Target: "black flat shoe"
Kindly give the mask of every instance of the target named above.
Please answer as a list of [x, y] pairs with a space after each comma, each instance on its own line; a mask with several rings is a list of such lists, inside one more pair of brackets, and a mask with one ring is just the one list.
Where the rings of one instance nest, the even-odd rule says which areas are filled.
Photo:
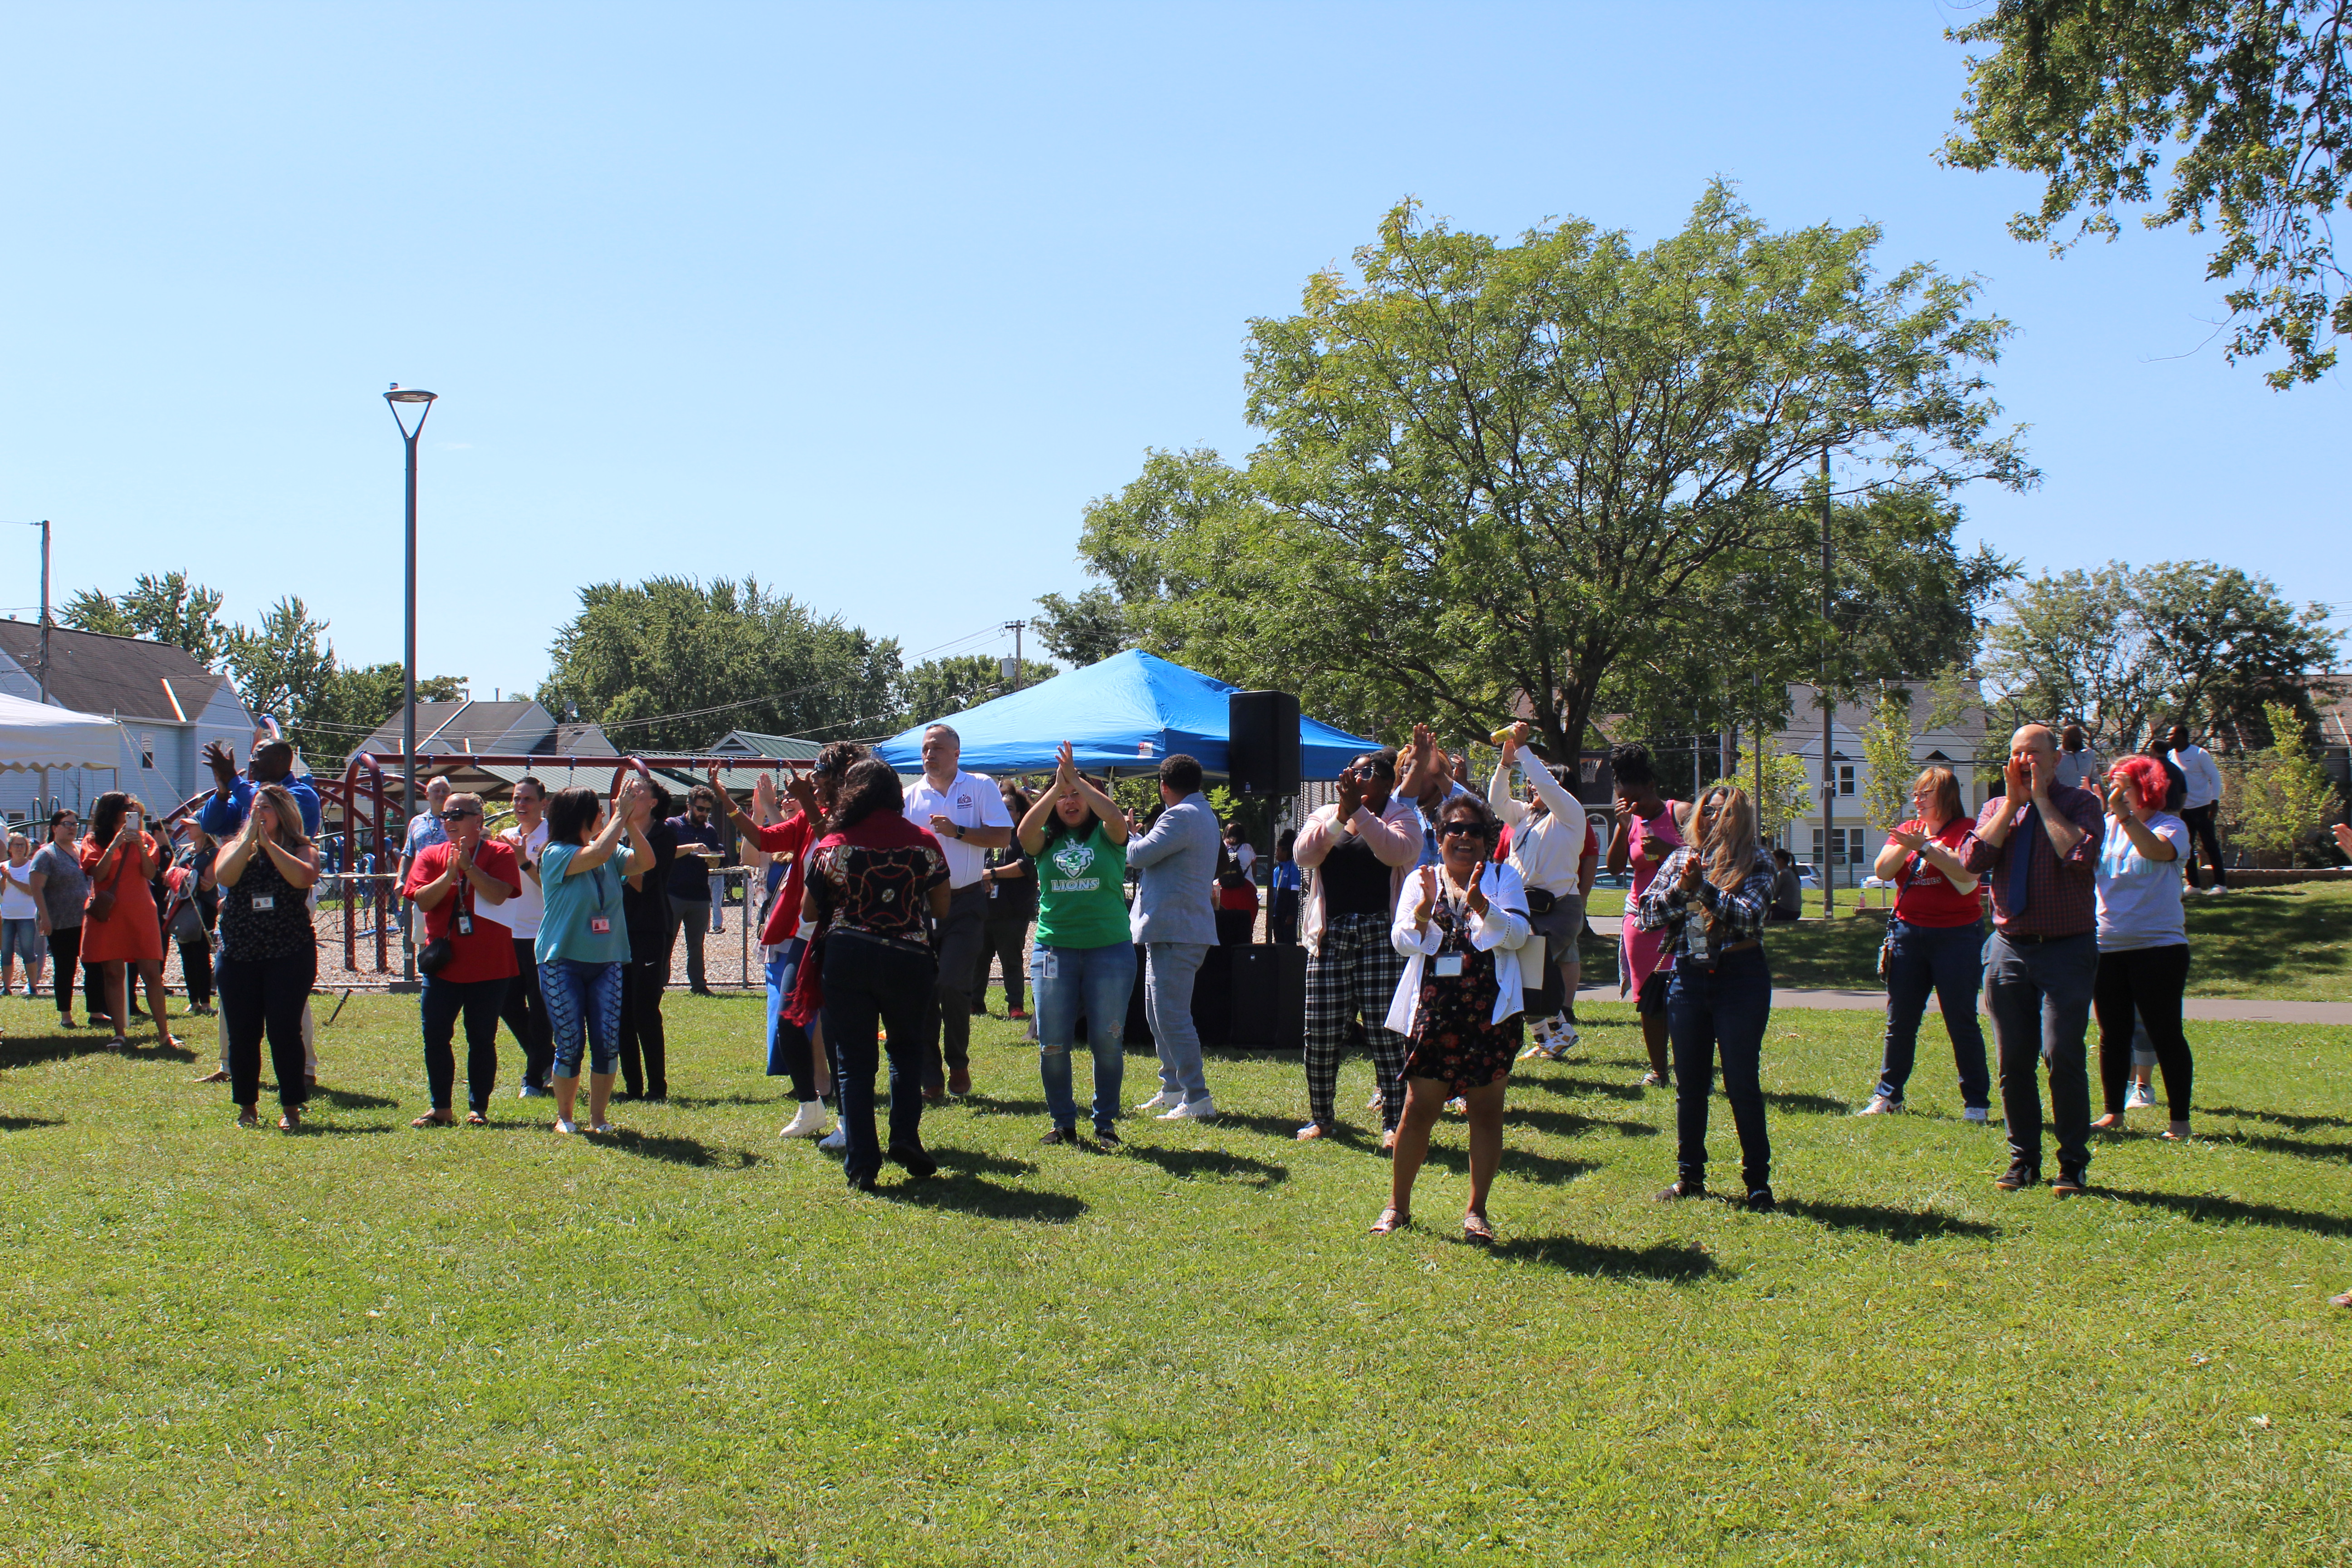
[[1768, 1184], [1749, 1189], [1743, 1206], [1749, 1212], [1767, 1213], [1773, 1211], [1777, 1205], [1775, 1195]]
[[1120, 1145], [1122, 1141], [1115, 1129], [1108, 1126], [1097, 1126], [1094, 1132], [1094, 1140], [1097, 1144], [1108, 1147], [1115, 1147]]
[[1077, 1142], [1078, 1139], [1075, 1128], [1065, 1128], [1057, 1127], [1050, 1130], [1038, 1141], [1042, 1146], [1055, 1146]]
[[847, 1175], [846, 1180], [847, 1189], [853, 1193], [870, 1194], [877, 1190], [877, 1179], [875, 1174], [869, 1173]]
[[2012, 1192], [2038, 1185], [2041, 1178], [2038, 1168], [2021, 1161], [2015, 1163], [1993, 1183], [1999, 1190]]
[[917, 1180], [924, 1180], [937, 1174], [938, 1163], [919, 1145], [892, 1145], [886, 1152], [886, 1159], [899, 1166]]

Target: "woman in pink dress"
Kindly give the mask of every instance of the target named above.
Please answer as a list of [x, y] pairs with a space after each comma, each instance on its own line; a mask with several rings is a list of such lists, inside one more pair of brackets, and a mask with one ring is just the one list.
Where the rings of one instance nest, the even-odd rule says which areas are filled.
[[163, 1049], [178, 1048], [169, 1028], [163, 976], [163, 939], [150, 882], [163, 861], [157, 841], [144, 830], [144, 808], [136, 798], [118, 790], [100, 795], [92, 810], [89, 829], [79, 848], [79, 861], [91, 880], [91, 905], [85, 916], [80, 959], [85, 965], [103, 968], [116, 1048], [126, 1048], [128, 972], [132, 965], [146, 985], [149, 1010]]
[[1633, 881], [1621, 927], [1621, 993], [1633, 997], [1651, 1068], [1640, 1081], [1643, 1087], [1667, 1087], [1672, 1078], [1665, 1007], [1666, 972], [1661, 967], [1665, 938], [1662, 931], [1639, 930], [1634, 915], [1641, 900], [1665, 858], [1684, 843], [1673, 803], [1660, 796], [1650, 754], [1638, 743], [1612, 746], [1608, 761], [1613, 776], [1615, 828], [1608, 852], [1608, 871], [1616, 876], [1631, 871]]

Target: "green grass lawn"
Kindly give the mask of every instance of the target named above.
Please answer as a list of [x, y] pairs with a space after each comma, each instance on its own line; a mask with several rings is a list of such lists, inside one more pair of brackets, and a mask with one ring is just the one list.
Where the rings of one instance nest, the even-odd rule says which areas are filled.
[[[2352, 885], [2315, 883], [2236, 890], [2214, 898], [2189, 894], [2186, 908], [2192, 958], [2187, 994], [2192, 996], [2352, 1002]], [[1770, 927], [1766, 941], [1777, 983], [1787, 986], [1880, 989], [1875, 956], [1885, 928], [1875, 911], [1883, 898], [1872, 893], [1873, 915], [1856, 915], [1856, 892], [1841, 889], [1837, 920], [1821, 921], [1821, 894], [1807, 894], [1809, 921]], [[1613, 973], [1614, 947], [1603, 940], [1588, 938], [1585, 960], [1588, 976]], [[1623, 893], [1596, 888], [1591, 911], [1605, 921], [1622, 914]]]
[[[0, 1560], [12, 1563], [2343, 1563], [2352, 1550], [2352, 1316], [2323, 1302], [2352, 1283], [2352, 1029], [2198, 1026], [2200, 1140], [2179, 1148], [2134, 1135], [2102, 1147], [2086, 1198], [1997, 1194], [2000, 1131], [1962, 1123], [1932, 1025], [1906, 1118], [1852, 1120], [1875, 1068], [1874, 1016], [1783, 1012], [1766, 1056], [1781, 1213], [1652, 1201], [1672, 1173], [1671, 1101], [1636, 1088], [1638, 1046], [1623, 1009], [1590, 1007], [1583, 1054], [1517, 1079], [1491, 1253], [1461, 1243], [1462, 1128], [1442, 1128], [1410, 1233], [1369, 1238], [1387, 1173], [1367, 1142], [1294, 1143], [1303, 1092], [1295, 1063], [1218, 1056], [1210, 1071], [1225, 1118], [1214, 1125], [1131, 1123], [1122, 1152], [1046, 1148], [1034, 1056], [1001, 1021], [978, 1032], [978, 1098], [925, 1118], [943, 1178], [854, 1198], [814, 1147], [773, 1137], [788, 1109], [761, 1070], [753, 1000], [672, 997], [674, 1105], [623, 1109], [620, 1137], [558, 1142], [509, 1089], [489, 1130], [409, 1131], [423, 1097], [410, 1001], [356, 997], [321, 1043], [330, 1091], [302, 1136], [235, 1132], [224, 1090], [188, 1083], [198, 1061], [46, 1034], [47, 1004], [0, 1003]], [[1361, 1132], [1370, 1068], [1350, 1062], [1340, 1100]], [[1129, 1056], [1129, 1100], [1151, 1088], [1145, 1058]]]

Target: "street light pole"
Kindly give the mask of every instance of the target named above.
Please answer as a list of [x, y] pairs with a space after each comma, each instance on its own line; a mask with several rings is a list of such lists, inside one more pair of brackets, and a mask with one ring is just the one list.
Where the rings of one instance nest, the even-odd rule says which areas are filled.
[[[415, 753], [417, 526], [416, 518], [418, 440], [436, 395], [427, 391], [404, 390], [395, 383], [384, 396], [401, 431], [405, 448], [405, 557], [404, 580], [403, 758], [403, 813], [413, 814], [416, 799]], [[415, 983], [414, 944], [404, 921], [402, 939], [404, 984]], [[417, 414], [413, 428], [404, 416], [404, 410], [412, 406]]]
[[1826, 446], [1821, 454], [1822, 562], [1822, 612], [1824, 634], [1819, 697], [1822, 710], [1823, 765], [1822, 808], [1823, 835], [1822, 874], [1825, 919], [1834, 918], [1834, 863], [1838, 857], [1833, 844], [1834, 802], [1839, 779], [1833, 756], [1834, 702], [1829, 686], [1829, 649], [1832, 641], [1831, 632], [1832, 552], [1830, 457]]

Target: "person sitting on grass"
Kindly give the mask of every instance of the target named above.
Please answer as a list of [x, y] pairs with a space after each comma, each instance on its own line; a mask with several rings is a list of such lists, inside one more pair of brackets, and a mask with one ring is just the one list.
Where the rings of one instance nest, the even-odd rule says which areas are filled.
[[2162, 1138], [2178, 1142], [2189, 1136], [2194, 1065], [2182, 1026], [2184, 990], [2189, 958], [2182, 901], [2182, 870], [2191, 853], [2190, 829], [2182, 818], [2163, 809], [2171, 787], [2162, 764], [2151, 756], [2126, 756], [2111, 769], [2105, 803], [2109, 816], [2095, 870], [2097, 962], [2092, 1001], [2100, 1033], [2099, 1063], [2105, 1113], [2092, 1123], [2095, 1130], [2112, 1132], [2123, 1130], [2137, 1023], [2145, 1026], [2164, 1077], [2172, 1121]]
[[574, 1114], [584, 1040], [591, 1055], [590, 1129], [599, 1133], [614, 1131], [605, 1117], [620, 1058], [623, 973], [631, 954], [623, 893], [625, 874], [634, 867], [651, 867], [652, 849], [630, 822], [644, 784], [632, 773], [616, 786], [609, 811], [593, 789], [580, 785], [557, 793], [548, 808], [549, 839], [537, 857], [542, 900], [541, 932], [535, 949], [549, 1019], [554, 1059], [551, 1080], [558, 1105], [553, 1131], [565, 1136], [580, 1131]]
[[233, 1100], [238, 1108], [237, 1126], [257, 1128], [261, 1043], [267, 1037], [281, 1107], [280, 1130], [296, 1131], [309, 1094], [300, 1018], [317, 973], [316, 940], [307, 898], [318, 876], [319, 851], [304, 831], [299, 805], [284, 786], [271, 782], [255, 790], [241, 824], [203, 875], [220, 890], [218, 994], [222, 1027], [228, 1045]]
[[1517, 870], [1490, 858], [1501, 827], [1485, 800], [1465, 792], [1447, 798], [1439, 808], [1440, 863], [1418, 868], [1407, 883], [1391, 926], [1392, 944], [1408, 959], [1384, 1024], [1409, 1042], [1402, 1070], [1407, 1096], [1392, 1152], [1390, 1202], [1370, 1229], [1382, 1236], [1410, 1223], [1412, 1189], [1427, 1153], [1431, 1131], [1450, 1097], [1460, 1097], [1468, 1119], [1470, 1190], [1464, 1220], [1465, 1238], [1480, 1244], [1494, 1241], [1486, 1202], [1500, 1158], [1504, 1104], [1510, 1069], [1521, 1045], [1524, 994], [1517, 952], [1531, 932], [1525, 892]]
[[1052, 1126], [1040, 1142], [1049, 1145], [1078, 1142], [1070, 1056], [1079, 1016], [1087, 1018], [1092, 1063], [1092, 1121], [1097, 1140], [1114, 1146], [1123, 1073], [1123, 1029], [1134, 984], [1136, 963], [1123, 889], [1129, 825], [1102, 784], [1079, 773], [1069, 742], [1060, 745], [1055, 776], [1019, 820], [1017, 840], [1035, 866], [1039, 891], [1034, 966], [1041, 1075]]
[[1760, 1083], [1760, 1047], [1769, 1016], [1771, 980], [1761, 939], [1773, 877], [1772, 861], [1756, 839], [1754, 811], [1745, 790], [1717, 784], [1701, 798], [1693, 813], [1691, 843], [1667, 856], [1640, 901], [1637, 918], [1643, 930], [1664, 933], [1670, 973], [1664, 1003], [1675, 1070], [1678, 1179], [1657, 1195], [1666, 1201], [1705, 1195], [1706, 1133], [1717, 1055], [1741, 1147], [1747, 1208], [1769, 1211], [1776, 1202], [1769, 1184], [1771, 1153]]

